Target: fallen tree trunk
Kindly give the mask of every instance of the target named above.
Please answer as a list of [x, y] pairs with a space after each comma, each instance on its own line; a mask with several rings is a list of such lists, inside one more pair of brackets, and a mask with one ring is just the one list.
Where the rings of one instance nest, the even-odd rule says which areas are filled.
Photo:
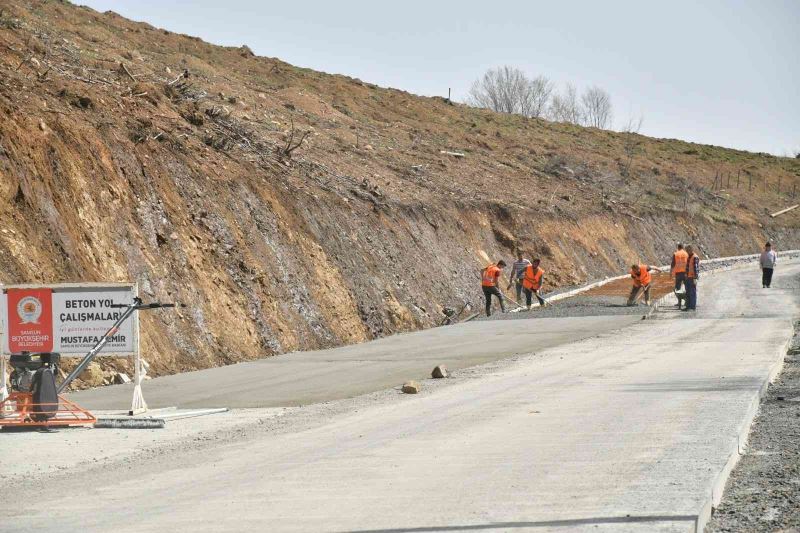
[[774, 218], [780, 215], [793, 210], [799, 207], [800, 207], [800, 203], [792, 206], [777, 212], [770, 215], [770, 217]]

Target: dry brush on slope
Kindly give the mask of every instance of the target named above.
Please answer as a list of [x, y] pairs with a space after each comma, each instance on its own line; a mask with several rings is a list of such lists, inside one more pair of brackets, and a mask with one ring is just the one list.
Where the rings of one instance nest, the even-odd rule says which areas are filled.
[[157, 374], [214, 366], [283, 352], [351, 343], [437, 324], [442, 306], [478, 298], [476, 249], [507, 258], [516, 247], [544, 259], [550, 282], [565, 286], [623, 270], [631, 257], [663, 262], [677, 239], [693, 240], [707, 256], [753, 252], [767, 236], [784, 248], [800, 244], [797, 212], [771, 220], [766, 213], [786, 205], [800, 178], [800, 161], [669, 140], [658, 140], [492, 113], [376, 86], [355, 79], [297, 68], [271, 58], [256, 57], [248, 47], [225, 48], [60, 1], [4, 1], [0, 27], [0, 272], [1, 282], [137, 281], [144, 297], [177, 299], [190, 305], [182, 314], [143, 317], [143, 350]]

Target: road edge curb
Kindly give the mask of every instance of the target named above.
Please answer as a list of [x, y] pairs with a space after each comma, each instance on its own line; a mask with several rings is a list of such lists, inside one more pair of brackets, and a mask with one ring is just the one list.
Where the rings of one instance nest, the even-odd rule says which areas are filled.
[[783, 368], [786, 356], [794, 335], [794, 320], [789, 320], [790, 329], [792, 333], [780, 347], [765, 379], [763, 379], [759, 388], [752, 400], [744, 418], [737, 431], [735, 448], [729, 455], [723, 467], [716, 476], [711, 488], [709, 497], [701, 507], [695, 522], [695, 533], [703, 533], [706, 526], [713, 514], [714, 509], [718, 507], [724, 494], [724, 490], [731, 473], [741, 458], [748, 441], [751, 428], [760, 408], [761, 403], [767, 392], [770, 385], [780, 374]]

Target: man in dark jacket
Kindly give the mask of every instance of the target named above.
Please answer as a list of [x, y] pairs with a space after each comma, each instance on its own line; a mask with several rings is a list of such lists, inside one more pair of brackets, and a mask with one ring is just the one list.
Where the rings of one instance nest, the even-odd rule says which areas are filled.
[[771, 283], [774, 270], [777, 260], [777, 254], [772, 248], [770, 242], [766, 242], [765, 248], [760, 257], [760, 265], [762, 269], [762, 288], [770, 288]]

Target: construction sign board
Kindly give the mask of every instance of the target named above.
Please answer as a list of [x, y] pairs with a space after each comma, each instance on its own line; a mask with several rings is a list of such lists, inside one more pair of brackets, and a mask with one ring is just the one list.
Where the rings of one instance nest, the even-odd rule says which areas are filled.
[[[137, 293], [136, 286], [132, 284], [63, 284], [46, 286], [30, 285], [0, 286], [0, 335], [2, 339], [0, 348], [4, 354], [14, 354], [24, 352], [56, 352], [66, 355], [82, 356], [87, 353], [123, 313], [125, 309], [111, 308], [111, 304], [131, 304]], [[134, 316], [123, 324], [104, 348], [102, 354], [126, 355], [135, 354], [138, 349], [138, 316]]]

